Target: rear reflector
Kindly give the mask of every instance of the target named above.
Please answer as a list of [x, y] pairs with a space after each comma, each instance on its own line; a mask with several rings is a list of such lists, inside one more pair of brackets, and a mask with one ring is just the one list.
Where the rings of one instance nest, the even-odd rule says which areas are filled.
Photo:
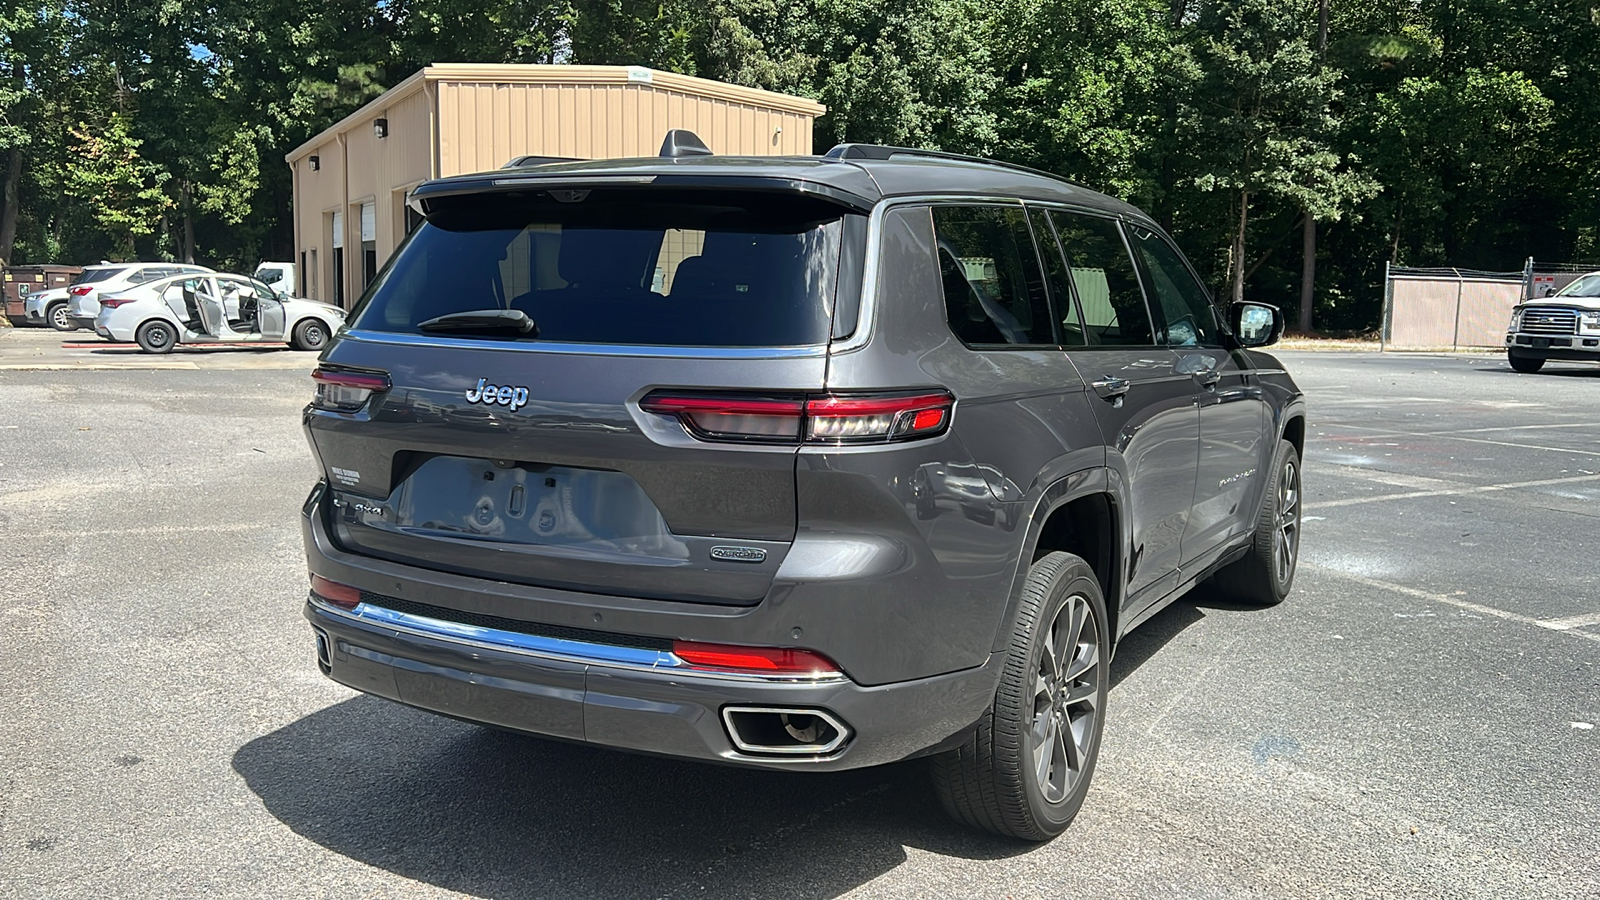
[[344, 371], [319, 367], [311, 373], [317, 389], [311, 404], [316, 408], [339, 412], [355, 412], [360, 410], [374, 393], [387, 390], [391, 385], [387, 375]]
[[752, 647], [683, 641], [673, 641], [673, 653], [693, 668], [735, 672], [756, 672], [770, 674], [792, 674], [807, 675], [836, 674], [839, 670], [833, 662], [820, 654], [805, 649]]
[[343, 609], [352, 610], [361, 603], [361, 591], [356, 588], [330, 581], [320, 576], [313, 574], [311, 578], [311, 592], [331, 604]]
[[646, 396], [639, 405], [646, 412], [676, 417], [693, 435], [705, 440], [777, 443], [817, 443], [880, 443], [936, 436], [947, 430], [955, 398], [946, 391], [887, 395], [834, 395], [803, 397], [740, 396], [658, 391]]

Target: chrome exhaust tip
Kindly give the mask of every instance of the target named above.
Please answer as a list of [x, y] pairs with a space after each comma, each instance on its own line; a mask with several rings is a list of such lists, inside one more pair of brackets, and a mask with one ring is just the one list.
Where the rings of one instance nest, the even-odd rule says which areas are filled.
[[318, 666], [325, 675], [331, 673], [331, 642], [329, 637], [323, 630], [313, 628], [316, 647], [316, 655]]
[[809, 756], [828, 756], [840, 750], [852, 735], [848, 725], [826, 710], [803, 708], [752, 707], [730, 706], [722, 709], [722, 717], [732, 744], [742, 753], [750, 755]]

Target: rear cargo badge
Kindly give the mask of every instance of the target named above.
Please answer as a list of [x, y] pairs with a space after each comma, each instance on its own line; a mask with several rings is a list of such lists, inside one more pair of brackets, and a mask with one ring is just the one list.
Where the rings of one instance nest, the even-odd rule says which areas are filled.
[[487, 378], [480, 378], [475, 387], [464, 394], [468, 403], [479, 403], [485, 405], [495, 405], [508, 406], [510, 410], [515, 411], [528, 403], [529, 393], [528, 387], [516, 386], [498, 386], [487, 383]]
[[732, 546], [713, 546], [710, 551], [711, 558], [715, 560], [748, 563], [762, 563], [766, 558], [766, 551], [759, 548]]

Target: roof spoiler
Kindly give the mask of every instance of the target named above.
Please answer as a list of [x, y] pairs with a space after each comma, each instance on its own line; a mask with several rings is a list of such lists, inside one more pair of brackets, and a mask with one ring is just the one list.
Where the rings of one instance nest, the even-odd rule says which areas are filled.
[[665, 158], [675, 158], [709, 156], [714, 154], [697, 135], [686, 129], [672, 129], [667, 132], [660, 150], [659, 156]]

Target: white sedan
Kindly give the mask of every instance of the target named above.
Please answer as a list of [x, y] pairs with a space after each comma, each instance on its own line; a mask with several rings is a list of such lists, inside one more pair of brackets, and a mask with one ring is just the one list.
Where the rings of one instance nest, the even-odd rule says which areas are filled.
[[178, 344], [253, 342], [286, 342], [297, 350], [320, 351], [344, 323], [345, 312], [339, 307], [275, 292], [259, 281], [244, 276], [225, 274], [188, 274], [147, 283], [102, 297], [94, 327], [99, 336], [118, 342], [136, 342], [148, 353], [166, 353]]

